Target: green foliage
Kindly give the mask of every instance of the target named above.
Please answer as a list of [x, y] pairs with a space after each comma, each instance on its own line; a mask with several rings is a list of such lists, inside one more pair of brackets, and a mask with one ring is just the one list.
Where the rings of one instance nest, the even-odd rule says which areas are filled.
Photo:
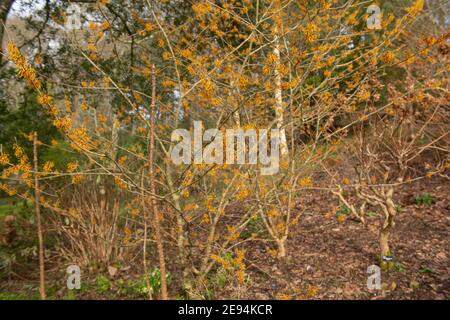
[[210, 282], [215, 286], [219, 287], [220, 289], [224, 288], [227, 283], [228, 280], [227, 273], [222, 270], [221, 270], [217, 272], [217, 273], [210, 277]]
[[232, 283], [229, 273], [222, 269], [219, 269], [213, 274], [208, 278], [208, 286], [203, 294], [207, 300], [216, 299], [216, 292], [220, 290], [221, 290], [227, 286], [227, 284]]
[[424, 193], [420, 195], [415, 197], [415, 203], [418, 205], [424, 205], [428, 206], [432, 205], [435, 201], [433, 197], [428, 193]]
[[345, 205], [341, 205], [338, 210], [336, 214], [339, 215], [346, 215], [350, 214], [350, 209]]
[[0, 245], [0, 279], [4, 277], [9, 277], [12, 270], [12, 265], [27, 265], [36, 255], [36, 238], [35, 229], [28, 226], [33, 225], [34, 219], [32, 208], [32, 204], [28, 201], [20, 200], [16, 198], [7, 198], [3, 199], [0, 199], [0, 235], [3, 231], [3, 220], [5, 215], [13, 215], [17, 219], [13, 222], [13, 226], [15, 235], [12, 240], [11, 244], [5, 245]]
[[64, 300], [76, 300], [76, 291], [74, 290], [68, 290], [66, 296], [65, 295]]
[[69, 162], [80, 162], [81, 158], [80, 154], [72, 151], [70, 145], [66, 142], [62, 140], [57, 140], [57, 143], [48, 147], [45, 151], [43, 150], [41, 158], [41, 162], [52, 161], [55, 165], [55, 169], [60, 170], [64, 170]]
[[398, 262], [395, 262], [394, 265], [394, 270], [398, 272], [404, 272], [406, 270], [405, 267], [405, 266]]
[[246, 229], [241, 233], [242, 238], [247, 239], [251, 238], [253, 235], [261, 233], [264, 229], [262, 225], [262, 220], [260, 214], [256, 216], [251, 218], [247, 224]]
[[0, 278], [5, 277], [9, 277], [11, 272], [11, 268], [12, 264], [16, 261], [16, 255], [14, 254], [9, 253], [3, 250], [0, 250]]
[[0, 199], [0, 218], [1, 218], [6, 215], [13, 215], [17, 217], [21, 217], [26, 219], [29, 218], [32, 213], [31, 209], [32, 205], [31, 201], [18, 200], [15, 198], [3, 198], [5, 199]]
[[[122, 284], [122, 288], [120, 289], [120, 293], [137, 297], [146, 297], [148, 294], [149, 285], [151, 294], [159, 293], [161, 286], [161, 276], [159, 268], [155, 268], [149, 272], [148, 277], [148, 286], [147, 284], [147, 280], [145, 275], [134, 280], [129, 280], [126, 284]], [[166, 275], [166, 279], [168, 286], [171, 281], [171, 275], [169, 271]]]
[[0, 204], [0, 218], [9, 214], [10, 214], [14, 211], [15, 207], [15, 206], [8, 204]]
[[103, 294], [107, 293], [110, 289], [111, 287], [111, 283], [109, 279], [105, 276], [101, 275], [95, 279], [95, 283], [97, 292]]
[[[153, 293], [158, 292], [160, 291], [161, 283], [161, 276], [160, 271], [158, 268], [154, 268], [152, 272], [149, 275], [149, 282], [151, 289]], [[166, 275], [166, 280], [168, 285], [169, 285], [171, 280], [171, 275], [169, 271]]]
[[11, 152], [13, 144], [17, 143], [24, 148], [28, 155], [31, 156], [32, 149], [32, 144], [25, 135], [27, 135], [34, 131], [38, 131], [39, 140], [46, 144], [50, 144], [50, 140], [60, 137], [58, 130], [53, 125], [50, 116], [45, 113], [43, 108], [36, 101], [36, 93], [28, 92], [24, 93], [25, 101], [19, 105], [17, 109], [11, 110], [5, 105], [0, 105], [0, 145], [3, 145], [4, 150]]
[[26, 297], [21, 294], [15, 293], [4, 292], [0, 292], [0, 300], [26, 300]]
[[369, 213], [368, 211], [366, 215], [369, 217], [371, 217], [371, 218], [376, 216], [378, 214], [376, 212], [370, 211]]
[[419, 270], [420, 273], [431, 274], [436, 272], [432, 269], [428, 267], [424, 266]]

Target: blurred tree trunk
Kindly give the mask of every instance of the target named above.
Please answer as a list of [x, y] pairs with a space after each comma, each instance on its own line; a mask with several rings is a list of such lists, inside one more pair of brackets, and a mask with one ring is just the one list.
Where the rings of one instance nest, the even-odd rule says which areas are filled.
[[[15, 0], [2, 0], [0, 4], [0, 51], [3, 52], [3, 39], [6, 23], [7, 17], [10, 10]], [[0, 54], [0, 66], [2, 63], [3, 55]]]
[[39, 180], [37, 175], [38, 171], [38, 158], [37, 149], [38, 141], [37, 132], [34, 132], [33, 141], [33, 156], [34, 170], [35, 174], [34, 176], [35, 198], [35, 213], [36, 217], [37, 231], [39, 251], [39, 263], [40, 285], [40, 294], [41, 300], [46, 300], [45, 281], [45, 268], [44, 243], [42, 225], [41, 221], [40, 200], [40, 193]]
[[166, 277], [165, 257], [161, 227], [160, 215], [157, 204], [156, 199], [155, 165], [154, 164], [155, 160], [154, 156], [155, 150], [154, 129], [155, 125], [155, 115], [156, 93], [156, 74], [155, 65], [152, 65], [152, 94], [150, 110], [150, 119], [149, 142], [149, 151], [148, 160], [150, 180], [150, 186], [152, 195], [150, 201], [152, 209], [154, 223], [155, 235], [160, 267], [161, 289], [161, 296], [162, 300], [168, 300]]
[[276, 0], [276, 11], [277, 9], [276, 17], [274, 35], [274, 46], [273, 53], [276, 59], [275, 64], [275, 109], [276, 125], [280, 132], [280, 146], [281, 156], [284, 157], [288, 155], [288, 149], [285, 130], [284, 125], [284, 109], [282, 95], [282, 77], [280, 73], [281, 62], [280, 47], [280, 43], [279, 39], [282, 32], [282, 17], [281, 12], [282, 8], [279, 0]]

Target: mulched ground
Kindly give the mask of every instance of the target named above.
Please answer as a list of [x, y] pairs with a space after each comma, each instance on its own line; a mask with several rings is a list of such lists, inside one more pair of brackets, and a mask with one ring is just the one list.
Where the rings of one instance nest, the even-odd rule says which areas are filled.
[[[398, 215], [396, 224], [391, 240], [391, 248], [396, 258], [396, 270], [381, 273], [382, 290], [371, 292], [367, 289], [367, 267], [377, 263], [377, 257], [379, 253], [378, 236], [381, 220], [379, 215], [369, 218], [367, 230], [359, 223], [350, 218], [342, 223], [338, 222], [334, 214], [338, 202], [327, 193], [313, 192], [306, 196], [306, 206], [309, 210], [304, 213], [297, 227], [292, 229], [287, 247], [288, 255], [284, 262], [269, 258], [264, 244], [248, 251], [251, 255], [249, 259], [255, 267], [250, 267], [250, 276], [253, 282], [243, 298], [271, 299], [276, 298], [303, 299], [450, 299], [450, 243], [449, 239], [450, 223], [450, 210], [447, 180], [441, 177], [433, 177], [401, 188], [397, 197], [403, 211]], [[425, 192], [430, 193], [435, 201], [433, 205], [417, 205], [414, 200], [416, 196]]]

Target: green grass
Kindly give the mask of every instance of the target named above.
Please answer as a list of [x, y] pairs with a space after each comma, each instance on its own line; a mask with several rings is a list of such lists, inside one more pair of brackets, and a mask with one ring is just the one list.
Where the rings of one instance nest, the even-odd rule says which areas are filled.
[[0, 217], [2, 217], [12, 213], [13, 215], [15, 207], [11, 205], [0, 205]]
[[0, 292], [0, 300], [26, 300], [27, 298], [21, 294], [13, 293], [4, 292]]
[[24, 208], [26, 210], [25, 201], [17, 201], [15, 205], [13, 204], [12, 203], [12, 199], [8, 198], [4, 198], [0, 199], [0, 218], [1, 218], [7, 215], [14, 215], [16, 216], [23, 212]]
[[415, 203], [418, 205], [422, 205], [431, 206], [435, 201], [432, 195], [428, 193], [424, 193], [415, 197]]
[[421, 273], [430, 274], [434, 273], [436, 272], [432, 269], [426, 266], [424, 266], [420, 268], [419, 272]]

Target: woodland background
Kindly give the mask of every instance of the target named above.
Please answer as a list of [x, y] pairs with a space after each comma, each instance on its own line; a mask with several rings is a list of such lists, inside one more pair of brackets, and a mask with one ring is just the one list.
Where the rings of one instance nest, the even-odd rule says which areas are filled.
[[[449, 230], [449, 41], [450, 3], [443, 0], [322, 1], [298, 0], [137, 0], [127, 1], [1, 0], [0, 5], [0, 258], [0, 299], [450, 299]], [[191, 127], [199, 119], [209, 128], [279, 128], [282, 133], [280, 173], [263, 177], [255, 165], [174, 165], [170, 158], [172, 130]], [[382, 268], [381, 290], [367, 290], [367, 268], [374, 263]], [[81, 268], [81, 290], [68, 290], [66, 269], [73, 264]], [[367, 8], [374, 3], [382, 10], [381, 29], [369, 29]], [[68, 8], [73, 2], [81, 7], [81, 28], [67, 27], [73, 16]]]

